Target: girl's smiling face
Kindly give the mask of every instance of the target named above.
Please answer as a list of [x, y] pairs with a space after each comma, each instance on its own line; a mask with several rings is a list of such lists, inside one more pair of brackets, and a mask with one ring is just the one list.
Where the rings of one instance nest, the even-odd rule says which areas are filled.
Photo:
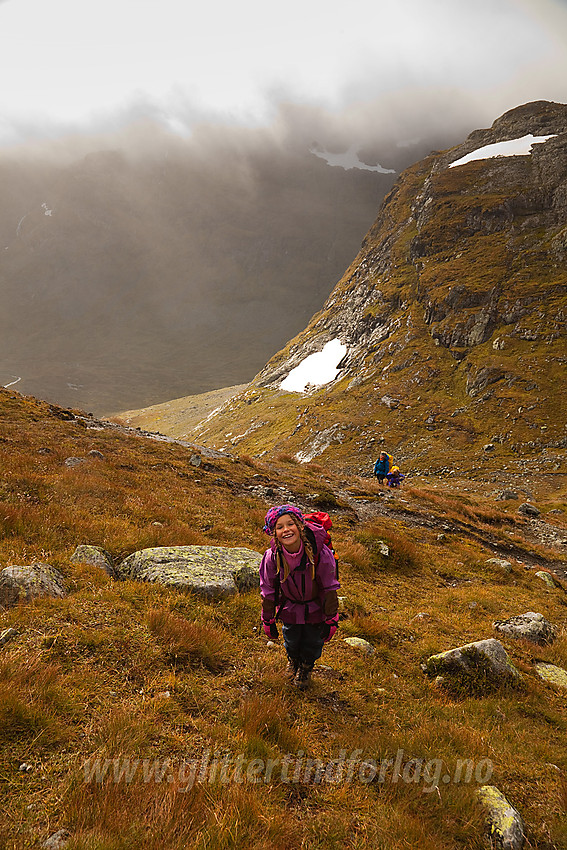
[[283, 514], [277, 521], [275, 527], [275, 534], [276, 540], [282, 544], [286, 550], [293, 554], [298, 552], [301, 546], [301, 539], [299, 529], [293, 517], [289, 514]]

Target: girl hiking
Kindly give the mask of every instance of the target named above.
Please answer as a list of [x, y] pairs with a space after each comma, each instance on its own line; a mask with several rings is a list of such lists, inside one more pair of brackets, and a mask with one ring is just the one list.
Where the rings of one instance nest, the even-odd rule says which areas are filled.
[[329, 541], [327, 531], [321, 524], [307, 520], [296, 506], [287, 504], [271, 508], [266, 514], [264, 532], [273, 538], [260, 564], [260, 587], [262, 598], [262, 623], [266, 635], [273, 639], [278, 637], [276, 619], [281, 620], [284, 643], [288, 659], [287, 674], [299, 689], [306, 688], [315, 662], [322, 654], [323, 645], [334, 635], [338, 625], [338, 605], [337, 590], [340, 586], [336, 576], [336, 564], [334, 554], [325, 541]]

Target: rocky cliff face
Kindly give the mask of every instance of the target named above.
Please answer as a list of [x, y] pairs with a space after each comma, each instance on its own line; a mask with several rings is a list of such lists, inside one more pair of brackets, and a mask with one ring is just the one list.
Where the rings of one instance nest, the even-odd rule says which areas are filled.
[[[306, 329], [271, 360], [247, 389], [201, 429], [200, 438], [225, 445], [231, 441], [251, 453], [277, 446], [305, 458], [321, 431], [333, 430], [324, 450], [333, 445], [337, 459], [352, 463], [361, 450], [372, 451], [372, 440], [382, 439], [402, 457], [414, 457], [417, 441], [422, 453], [470, 452], [474, 445], [492, 441], [517, 453], [565, 448], [565, 391], [567, 292], [567, 105], [536, 101], [505, 113], [490, 129], [474, 131], [462, 144], [448, 151], [435, 152], [403, 173], [386, 198], [358, 256]], [[347, 349], [334, 382], [302, 394], [281, 392], [279, 385], [293, 368], [332, 339], [340, 339]], [[451, 168], [461, 157], [485, 147], [531, 135], [548, 139], [532, 145], [531, 154], [477, 159]]]

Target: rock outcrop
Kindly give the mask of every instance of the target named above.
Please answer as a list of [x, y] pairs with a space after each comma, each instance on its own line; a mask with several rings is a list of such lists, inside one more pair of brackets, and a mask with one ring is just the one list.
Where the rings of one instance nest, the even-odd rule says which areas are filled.
[[563, 689], [567, 689], [567, 671], [555, 665], [543, 662], [536, 662], [535, 667], [537, 674], [543, 680], [548, 683]]
[[496, 621], [492, 624], [495, 630], [505, 635], [516, 638], [522, 638], [536, 644], [547, 644], [553, 642], [557, 635], [557, 629], [554, 625], [544, 618], [541, 613], [531, 612], [526, 612], [525, 614], [517, 615], [502, 621]]
[[177, 547], [157, 547], [145, 549], [134, 553], [121, 562], [117, 569], [117, 576], [122, 579], [156, 582], [175, 589], [193, 593], [209, 598], [219, 598], [229, 596], [259, 587], [259, 567], [262, 556], [257, 552], [243, 548], [231, 548], [208, 546], [179, 546]]
[[525, 843], [525, 826], [522, 818], [518, 811], [511, 805], [503, 794], [495, 786], [485, 785], [478, 789], [477, 794], [480, 802], [487, 814], [487, 824], [490, 837], [491, 846], [497, 850], [522, 850]]
[[63, 576], [59, 571], [47, 564], [39, 563], [29, 566], [9, 566], [0, 571], [0, 604], [7, 607], [22, 601], [44, 596], [64, 597], [66, 593]]
[[520, 681], [521, 675], [511, 662], [502, 644], [497, 639], [488, 639], [471, 643], [431, 656], [422, 664], [422, 669], [429, 675], [456, 675], [481, 682], [486, 681], [492, 684], [503, 685], [509, 685]]
[[100, 547], [88, 544], [82, 544], [77, 546], [70, 559], [72, 563], [84, 563], [93, 566], [99, 567], [105, 571], [108, 575], [115, 576], [115, 571], [112, 557], [109, 552]]

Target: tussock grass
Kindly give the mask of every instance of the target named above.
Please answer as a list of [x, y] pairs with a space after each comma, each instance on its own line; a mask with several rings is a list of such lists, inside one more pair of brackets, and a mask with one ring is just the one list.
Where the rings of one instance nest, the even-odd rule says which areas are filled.
[[168, 658], [172, 663], [196, 665], [201, 664], [212, 672], [219, 672], [227, 666], [233, 654], [230, 636], [217, 627], [212, 627], [204, 624], [188, 622], [184, 619], [161, 609], [148, 612], [148, 625], [151, 633], [156, 636], [164, 648]]

